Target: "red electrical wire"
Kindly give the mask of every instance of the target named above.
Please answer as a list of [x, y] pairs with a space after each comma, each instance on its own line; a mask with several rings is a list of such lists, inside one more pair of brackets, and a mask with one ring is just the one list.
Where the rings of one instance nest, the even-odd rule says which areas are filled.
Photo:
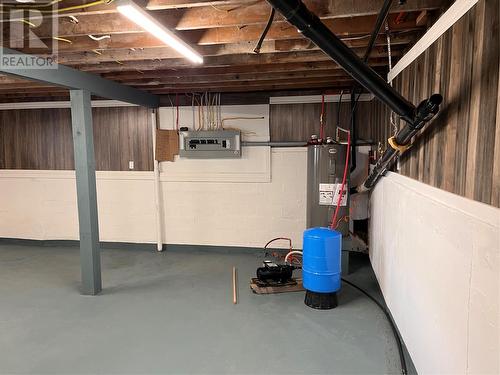
[[176, 130], [179, 130], [179, 103], [178, 94], [176, 94]]
[[345, 186], [349, 164], [350, 146], [350, 131], [346, 131], [347, 133], [347, 145], [346, 158], [343, 176], [341, 187], [338, 199], [336, 208], [334, 214], [332, 218], [331, 227], [331, 229], [336, 229], [337, 227], [337, 217]]

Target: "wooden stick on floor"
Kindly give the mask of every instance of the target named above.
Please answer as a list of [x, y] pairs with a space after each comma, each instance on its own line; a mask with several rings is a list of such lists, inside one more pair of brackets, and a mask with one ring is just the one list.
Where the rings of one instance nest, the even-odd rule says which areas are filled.
[[233, 267], [232, 275], [233, 287], [233, 304], [237, 304], [237, 271], [236, 267]]

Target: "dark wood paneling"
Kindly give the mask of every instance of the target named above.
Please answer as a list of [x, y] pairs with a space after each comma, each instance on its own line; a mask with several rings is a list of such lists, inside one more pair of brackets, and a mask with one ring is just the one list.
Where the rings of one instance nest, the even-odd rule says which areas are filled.
[[[71, 117], [69, 109], [31, 109], [29, 110], [10, 110], [0, 111], [0, 168], [5, 169], [70, 170], [74, 169], [73, 148], [71, 126]], [[134, 161], [134, 170], [143, 171], [148, 171], [153, 169], [152, 151], [151, 118], [147, 109], [140, 107], [123, 107], [119, 108], [93, 108], [93, 116], [96, 170], [120, 171], [127, 170], [129, 161]]]
[[[319, 129], [321, 109], [321, 103], [303, 103], [301, 104], [274, 104], [270, 106], [270, 133], [271, 141], [307, 141], [313, 133], [319, 136]], [[358, 139], [368, 141], [373, 139], [373, 126], [375, 122], [372, 113], [373, 102], [358, 102], [356, 116], [356, 127]], [[325, 136], [330, 136], [334, 137], [337, 123], [339, 103], [326, 103], [325, 111], [326, 115], [325, 120]], [[351, 119], [351, 106], [349, 102], [342, 102], [340, 109], [340, 126], [344, 128], [349, 128]]]
[[[485, 203], [500, 207], [500, 167], [499, 163], [500, 153], [498, 107], [499, 89], [499, 0], [480, 0], [477, 5], [462, 18], [424, 53], [395, 79], [394, 87], [412, 102], [417, 104], [434, 92], [442, 93], [444, 100], [441, 111], [431, 124], [425, 128], [410, 150], [401, 157], [401, 173], [405, 175], [445, 190]], [[376, 132], [373, 137], [387, 147], [389, 124], [389, 112], [377, 109], [384, 105], [375, 102], [373, 111], [379, 125], [375, 126]]]

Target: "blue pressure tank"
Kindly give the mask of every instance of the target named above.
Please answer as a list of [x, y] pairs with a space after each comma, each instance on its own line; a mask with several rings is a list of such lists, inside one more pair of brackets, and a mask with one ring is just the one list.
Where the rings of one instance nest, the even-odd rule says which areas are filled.
[[313, 308], [320, 309], [331, 309], [338, 305], [336, 292], [341, 288], [341, 262], [342, 234], [334, 230], [324, 227], [318, 227], [305, 230], [303, 236], [303, 260], [302, 269], [303, 285], [306, 290], [305, 304]]

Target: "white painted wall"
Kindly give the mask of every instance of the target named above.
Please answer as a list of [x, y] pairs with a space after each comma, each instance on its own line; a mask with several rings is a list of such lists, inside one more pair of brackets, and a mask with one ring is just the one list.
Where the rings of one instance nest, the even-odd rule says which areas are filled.
[[457, 196], [394, 173], [389, 173], [387, 177], [381, 179], [371, 195], [371, 260], [386, 301], [400, 330], [419, 374], [500, 374], [500, 312], [499, 308], [500, 290], [500, 209]]
[[[164, 243], [261, 247], [271, 238], [281, 236], [291, 236], [296, 247], [301, 247], [301, 236], [305, 226], [306, 172], [306, 148], [275, 149], [271, 151], [271, 147], [244, 147], [241, 159], [225, 160], [193, 160], [176, 158], [175, 162], [160, 162], [160, 185], [163, 208], [162, 224]], [[0, 237], [20, 238], [46, 240], [55, 239], [78, 239], [78, 223], [74, 171], [38, 171], [0, 170]], [[156, 243], [153, 172], [131, 172], [97, 172], [97, 183], [100, 235], [102, 241], [145, 243]], [[222, 106], [222, 117], [264, 117], [260, 119], [226, 121], [224, 126], [242, 129], [242, 139], [248, 141], [269, 141], [269, 105]], [[173, 128], [175, 123], [174, 111], [170, 108], [161, 108], [159, 126], [164, 129]], [[192, 107], [180, 107], [180, 126], [192, 126]]]
[[[279, 236], [291, 236], [296, 246], [301, 248], [301, 237], [305, 224], [306, 171], [306, 148], [269, 149], [265, 147], [270, 158], [261, 164], [268, 170], [263, 182], [259, 176], [254, 182], [243, 182], [251, 180], [251, 174], [244, 175], [243, 171], [230, 176], [234, 182], [192, 182], [185, 180], [185, 176], [168, 175], [168, 171], [161, 174], [161, 188], [164, 207], [163, 227], [166, 243], [173, 243], [261, 247], [271, 238]], [[0, 170], [0, 237], [35, 239], [78, 239], [78, 223], [74, 171], [38, 171]], [[153, 172], [126, 172], [97, 172], [97, 188], [101, 241], [156, 243], [155, 227]], [[257, 159], [249, 157], [260, 165], [261, 161], [256, 154]]]

